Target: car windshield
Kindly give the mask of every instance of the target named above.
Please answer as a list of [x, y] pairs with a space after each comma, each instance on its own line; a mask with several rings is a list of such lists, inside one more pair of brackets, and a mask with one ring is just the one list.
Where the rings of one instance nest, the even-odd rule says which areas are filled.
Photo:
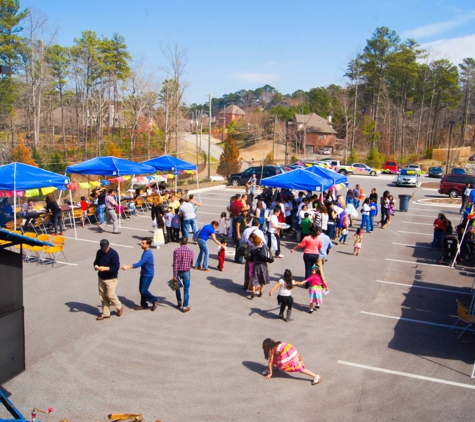
[[415, 170], [411, 169], [401, 169], [400, 172], [401, 175], [415, 175], [417, 174]]
[[395, 166], [397, 165], [396, 162], [393, 162], [390, 161], [386, 162], [386, 165], [389, 166]]

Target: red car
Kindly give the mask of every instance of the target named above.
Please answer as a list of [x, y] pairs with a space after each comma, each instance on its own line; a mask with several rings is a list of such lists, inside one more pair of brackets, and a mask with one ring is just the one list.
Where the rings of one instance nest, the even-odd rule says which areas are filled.
[[384, 165], [383, 166], [383, 173], [386, 173], [397, 174], [399, 169], [398, 166], [397, 162], [393, 161], [385, 161]]

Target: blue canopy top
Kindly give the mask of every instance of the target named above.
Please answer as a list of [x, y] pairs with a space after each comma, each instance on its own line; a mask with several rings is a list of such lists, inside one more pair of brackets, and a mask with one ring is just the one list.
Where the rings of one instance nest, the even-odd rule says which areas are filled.
[[159, 171], [173, 171], [178, 172], [184, 170], [197, 170], [197, 165], [184, 161], [172, 156], [165, 155], [158, 157], [142, 162], [142, 164], [148, 165], [153, 167]]
[[304, 169], [314, 174], [333, 180], [334, 184], [345, 183], [348, 187], [348, 180], [347, 176], [337, 173], [335, 171], [328, 169], [316, 166], [311, 166]]
[[293, 189], [298, 190], [304, 190], [322, 192], [332, 187], [335, 183], [330, 179], [310, 172], [305, 169], [295, 169], [295, 170], [267, 178], [261, 180], [260, 184], [264, 186]]
[[47, 187], [54, 187], [60, 189], [64, 189], [66, 185], [70, 183], [70, 179], [66, 176], [57, 174], [43, 169], [22, 163], [16, 162], [6, 165], [0, 167], [0, 190], [25, 190], [42, 188]]
[[150, 166], [111, 156], [106, 157], [97, 157], [75, 165], [69, 166], [66, 169], [66, 173], [88, 174], [110, 176], [118, 176], [149, 173], [155, 173], [155, 168]]

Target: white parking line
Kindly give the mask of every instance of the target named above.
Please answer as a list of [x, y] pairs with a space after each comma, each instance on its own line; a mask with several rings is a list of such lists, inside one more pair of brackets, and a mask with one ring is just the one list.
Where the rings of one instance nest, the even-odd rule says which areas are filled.
[[411, 224], [420, 225], [426, 225], [433, 226], [433, 224], [429, 223], [421, 223], [415, 222], [405, 221], [400, 222], [403, 223]]
[[73, 266], [77, 266], [80, 264], [74, 263], [65, 262], [59, 261], [55, 261], [55, 264], [60, 264]]
[[430, 249], [430, 246], [422, 246], [409, 244], [397, 243], [394, 242], [391, 244], [401, 246], [405, 246], [415, 248], [423, 248]]
[[394, 319], [407, 322], [411, 322], [426, 325], [436, 326], [441, 327], [448, 328], [452, 328], [453, 325], [442, 324], [419, 320], [393, 316], [381, 314], [362, 311], [359, 312], [366, 315], [376, 316], [389, 319]]
[[473, 293], [471, 292], [466, 292], [455, 290], [436, 288], [432, 287], [422, 286], [411, 284], [406, 284], [388, 281], [378, 280], [376, 280], [376, 282], [388, 284], [401, 286], [404, 287], [416, 288], [428, 290], [441, 291], [445, 293], [452, 293], [469, 295], [473, 295]]
[[423, 233], [414, 232], [406, 231], [396, 231], [399, 233], [413, 234], [418, 235], [429, 236], [433, 236], [433, 234]]
[[405, 213], [405, 216], [411, 216], [424, 217], [434, 219], [434, 216], [432, 215], [421, 215], [415, 214]]
[[153, 229], [147, 230], [149, 229], [143, 229], [132, 227], [121, 226], [121, 229], [127, 229], [131, 230], [140, 231], [151, 233], [153, 232]]
[[[78, 238], [76, 239], [72, 237], [65, 237], [68, 239], [93, 243], [99, 243], [99, 240], [94, 240], [82, 239]], [[109, 244], [112, 246], [117, 246], [127, 248], [133, 248], [133, 246], [124, 245], [112, 243]]]
[[425, 263], [421, 262], [412, 261], [400, 260], [388, 258], [385, 258], [385, 260], [403, 263], [409, 263], [414, 265], [420, 265], [435, 266], [441, 268], [448, 268], [453, 269], [453, 268], [449, 266], [445, 266], [438, 264]]
[[364, 369], [390, 374], [427, 381], [455, 386], [470, 389], [475, 389], [475, 385], [461, 383], [435, 378], [404, 372], [375, 367], [346, 361], [338, 360], [337, 363], [340, 364], [354, 367]]

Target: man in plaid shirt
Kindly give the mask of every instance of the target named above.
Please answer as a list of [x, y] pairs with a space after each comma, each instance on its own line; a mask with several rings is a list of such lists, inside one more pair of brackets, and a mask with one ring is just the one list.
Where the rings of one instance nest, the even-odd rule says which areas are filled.
[[[180, 247], [174, 250], [173, 257], [173, 279], [176, 280], [178, 276], [183, 283], [184, 289], [184, 299], [182, 312], [186, 313], [190, 311], [189, 302], [190, 273], [190, 270], [194, 260], [194, 252], [186, 246], [189, 240], [185, 237], [180, 238]], [[176, 296], [179, 309], [182, 307], [181, 293], [180, 289], [176, 289]]]

